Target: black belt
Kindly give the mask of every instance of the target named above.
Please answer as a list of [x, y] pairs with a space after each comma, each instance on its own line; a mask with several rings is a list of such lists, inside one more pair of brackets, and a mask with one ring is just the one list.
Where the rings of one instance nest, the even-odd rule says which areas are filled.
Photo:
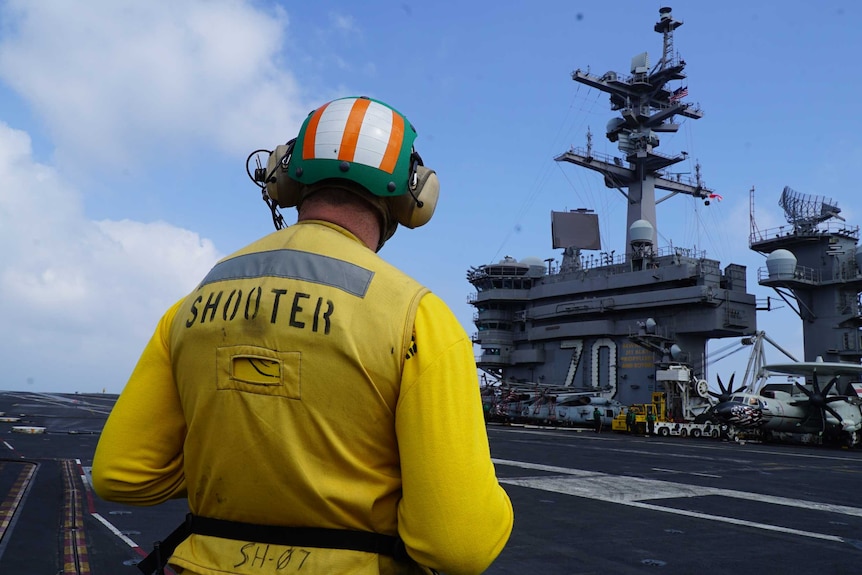
[[199, 516], [188, 514], [185, 522], [176, 529], [164, 540], [155, 543], [153, 552], [138, 564], [138, 568], [147, 575], [157, 572], [163, 572], [164, 567], [177, 546], [191, 534], [196, 534], [243, 541], [250, 541], [277, 545], [350, 550], [381, 554], [400, 560], [410, 560], [401, 538], [372, 532], [323, 528], [275, 526], [245, 523]]

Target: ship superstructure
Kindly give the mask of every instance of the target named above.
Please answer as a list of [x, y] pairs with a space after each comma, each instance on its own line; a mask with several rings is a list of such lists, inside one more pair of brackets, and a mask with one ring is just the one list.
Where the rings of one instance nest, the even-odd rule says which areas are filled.
[[[666, 88], [667, 82], [684, 79], [685, 62], [673, 54], [673, 31], [683, 24], [672, 17], [670, 8], [662, 8], [655, 30], [664, 36], [662, 60], [651, 69], [646, 52], [633, 58], [630, 76], [609, 71], [600, 77], [577, 69], [572, 75], [573, 80], [610, 94], [611, 109], [620, 113], [607, 124], [607, 138], [618, 145], [621, 156], [604, 157], [594, 152], [589, 141], [585, 149], [574, 148], [554, 158], [602, 173], [606, 186], [625, 195], [628, 204], [625, 250], [601, 252], [597, 215], [588, 209], [551, 213], [553, 248], [562, 250], [562, 260], [507, 257], [496, 263], [470, 268], [466, 277], [477, 291], [470, 301], [476, 307], [474, 343], [481, 347], [478, 366], [507, 385], [535, 386], [562, 392], [590, 392], [628, 404], [649, 402], [653, 391], [668, 392], [673, 417], [682, 417], [700, 399], [705, 409], [709, 390], [704, 379], [707, 340], [755, 333], [756, 297], [747, 292], [746, 267], [732, 263], [722, 269], [720, 262], [695, 249], [658, 247], [656, 205], [680, 193], [708, 202], [715, 194], [702, 184], [699, 175], [693, 180], [668, 176], [663, 170], [685, 159], [687, 154], [665, 155], [657, 152], [658, 134], [677, 131], [676, 115], [699, 120], [702, 110], [684, 101], [688, 88]], [[669, 191], [667, 196], [656, 201], [656, 189]]]
[[773, 288], [802, 320], [805, 361], [848, 362], [859, 364], [862, 359], [862, 313], [860, 309], [860, 292], [862, 288], [862, 249], [859, 245], [859, 227], [846, 224], [835, 201], [826, 197], [805, 195], [785, 186], [778, 204], [783, 208], [788, 225], [773, 229], [759, 230], [754, 220], [752, 189], [750, 249], [767, 255], [766, 266], [757, 270], [759, 284]]

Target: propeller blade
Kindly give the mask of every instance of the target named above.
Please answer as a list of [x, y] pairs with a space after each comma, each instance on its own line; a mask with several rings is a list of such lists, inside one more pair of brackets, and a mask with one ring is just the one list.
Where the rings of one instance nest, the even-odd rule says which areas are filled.
[[834, 376], [827, 385], [825, 389], [823, 390], [822, 394], [824, 397], [828, 395], [830, 390], [838, 383], [838, 376]]
[[735, 376], [735, 371], [731, 376], [728, 386], [725, 387], [721, 378], [717, 373], [716, 376], [717, 382], [720, 389], [720, 394], [709, 389], [708, 393], [712, 396], [718, 399], [720, 403], [726, 402], [730, 400], [733, 393], [733, 383]]
[[814, 394], [801, 384], [797, 382], [795, 382], [796, 387], [804, 393], [809, 399], [813, 398]]
[[717, 382], [719, 386], [722, 395], [726, 393], [726, 389], [724, 386], [721, 378], [720, 375], [716, 374]]
[[808, 400], [797, 400], [789, 403], [795, 406], [808, 406], [817, 408], [821, 417], [821, 423], [824, 430], [826, 423], [826, 412], [835, 417], [838, 421], [843, 423], [843, 417], [835, 410], [829, 404], [836, 401], [846, 401], [846, 397], [836, 396], [827, 397], [828, 394], [837, 383], [839, 378], [836, 376], [831, 379], [824, 388], [820, 388], [816, 370], [812, 374], [812, 390], [809, 390], [805, 387], [797, 382], [795, 386], [799, 389], [807, 396]]
[[843, 419], [840, 414], [831, 407], [826, 404], [822, 405], [822, 409], [828, 412], [834, 416], [839, 422], [843, 423]]

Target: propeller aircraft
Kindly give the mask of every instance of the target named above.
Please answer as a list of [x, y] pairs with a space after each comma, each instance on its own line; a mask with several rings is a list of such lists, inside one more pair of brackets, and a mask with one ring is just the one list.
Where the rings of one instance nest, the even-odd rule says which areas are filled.
[[[858, 445], [862, 436], [862, 401], [852, 385], [845, 383], [841, 385], [841, 376], [851, 376], [858, 382], [862, 376], [862, 365], [818, 361], [766, 365], [763, 369], [766, 374], [785, 374], [791, 376], [804, 376], [808, 382], [766, 383], [756, 392], [743, 390], [733, 391], [733, 375], [726, 389], [718, 377], [720, 393], [709, 391], [718, 400], [711, 412], [715, 418], [741, 431], [757, 431], [766, 439], [784, 434], [812, 434], [828, 442], [836, 442], [850, 446]], [[821, 386], [820, 377], [831, 377], [825, 386]]]

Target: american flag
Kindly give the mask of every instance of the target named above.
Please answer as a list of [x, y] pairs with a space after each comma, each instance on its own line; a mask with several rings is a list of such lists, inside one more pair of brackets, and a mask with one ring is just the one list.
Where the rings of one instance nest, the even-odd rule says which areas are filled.
[[674, 90], [669, 99], [672, 103], [673, 102], [680, 100], [688, 95], [688, 90], [687, 85]]

